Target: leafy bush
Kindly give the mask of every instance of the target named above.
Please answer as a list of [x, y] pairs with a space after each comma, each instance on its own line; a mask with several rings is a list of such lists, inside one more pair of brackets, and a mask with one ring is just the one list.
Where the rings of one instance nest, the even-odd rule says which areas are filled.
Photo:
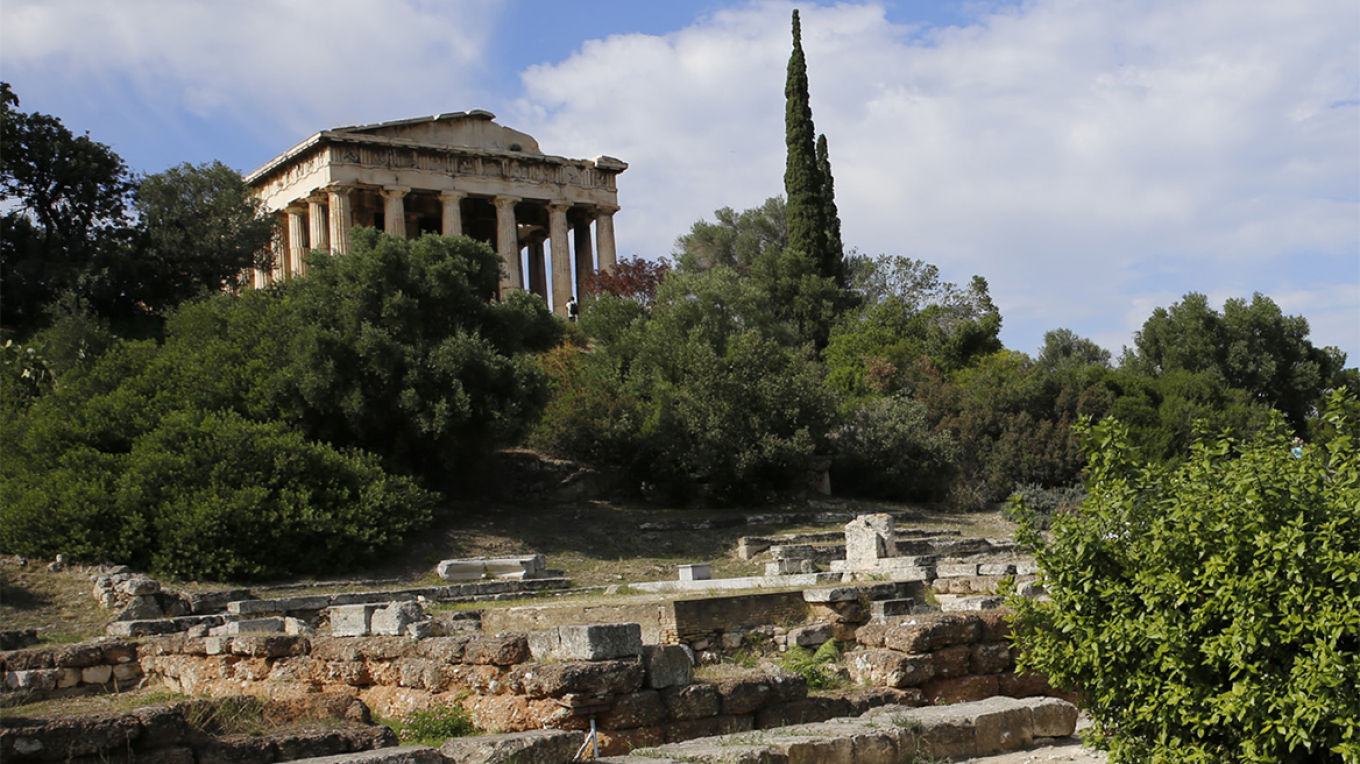
[[1360, 468], [1353, 398], [1342, 389], [1327, 404], [1331, 439], [1311, 445], [1296, 459], [1281, 418], [1251, 440], [1201, 440], [1178, 468], [1146, 464], [1135, 454], [1123, 426], [1110, 421], [1090, 429], [1088, 499], [1077, 513], [1054, 515], [1049, 543], [1031, 528], [1025, 540], [1036, 545], [1052, 602], [1013, 601], [1021, 616], [1022, 666], [1046, 673], [1058, 685], [1079, 690], [1097, 728], [1093, 741], [1109, 749], [1114, 763], [1360, 761]]
[[1056, 488], [1046, 488], [1037, 484], [1030, 483], [1019, 486], [1010, 498], [1004, 511], [1007, 517], [1016, 522], [1024, 523], [1034, 530], [1049, 530], [1053, 516], [1061, 512], [1075, 511], [1088, 498], [1084, 486], [1079, 485]]
[[924, 405], [903, 395], [867, 400], [850, 414], [847, 422], [832, 433], [831, 441], [837, 453], [833, 470], [834, 483], [860, 496], [902, 500], [907, 499], [926, 500], [939, 497], [952, 477], [956, 449], [947, 434], [932, 432]]
[[406, 479], [385, 474], [373, 456], [359, 452], [346, 453], [307, 440], [281, 423], [256, 423], [231, 412], [176, 411], [133, 442], [128, 453], [108, 453], [83, 445], [63, 451], [53, 465], [36, 461], [22, 438], [9, 453], [16, 465], [6, 470], [0, 519], [0, 549], [41, 558], [63, 553], [82, 560], [116, 560], [159, 574], [189, 579], [255, 579], [288, 574], [341, 571], [390, 550], [405, 534], [429, 522], [433, 497]]
[[480, 732], [466, 710], [458, 705], [435, 702], [430, 708], [414, 710], [386, 722], [398, 735], [402, 743], [408, 745], [438, 746], [450, 738], [470, 736]]

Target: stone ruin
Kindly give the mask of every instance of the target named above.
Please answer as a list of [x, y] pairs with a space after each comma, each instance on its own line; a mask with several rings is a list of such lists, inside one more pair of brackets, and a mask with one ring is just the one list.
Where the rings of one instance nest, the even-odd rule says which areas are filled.
[[[155, 581], [123, 569], [98, 569], [92, 579], [100, 603], [125, 615], [162, 613], [156, 619], [114, 622], [110, 634], [168, 636], [57, 651], [27, 650], [0, 654], [6, 689], [60, 695], [146, 683], [215, 696], [243, 692], [270, 698], [293, 693], [350, 693], [388, 717], [442, 699], [462, 703], [483, 727], [538, 734], [556, 726], [579, 732], [587, 716], [598, 715], [606, 754], [660, 744], [654, 755], [706, 761], [695, 748], [671, 748], [691, 738], [795, 724], [829, 724], [876, 709], [1052, 695], [1043, 678], [1015, 674], [1004, 612], [939, 613], [940, 607], [976, 610], [1001, 604], [950, 598], [948, 592], [975, 593], [1004, 576], [1033, 579], [1035, 571], [1010, 543], [898, 529], [891, 514], [852, 517], [843, 532], [743, 538], [738, 555], [749, 559], [768, 552], [779, 569], [831, 567], [831, 573], [772, 573], [759, 582], [785, 591], [593, 606], [572, 605], [428, 613], [428, 605], [466, 597], [500, 598], [566, 588], [542, 555], [442, 561], [438, 572], [451, 586], [254, 600], [245, 590], [194, 596], [164, 591]], [[714, 683], [695, 682], [692, 669], [748, 647], [754, 636], [778, 649], [813, 648], [833, 638], [849, 646], [843, 670], [860, 688], [813, 697], [785, 675]], [[688, 577], [664, 583], [684, 591], [745, 585], [750, 580], [706, 579], [691, 566]], [[850, 749], [833, 740], [828, 750]]]

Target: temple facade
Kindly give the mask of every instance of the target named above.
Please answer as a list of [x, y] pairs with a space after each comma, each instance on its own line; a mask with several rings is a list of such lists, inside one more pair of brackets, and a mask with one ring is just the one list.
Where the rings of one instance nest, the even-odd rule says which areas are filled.
[[492, 113], [480, 110], [321, 131], [246, 176], [245, 181], [269, 211], [281, 217], [273, 271], [256, 271], [253, 282], [259, 287], [305, 272], [304, 253], [314, 249], [345, 253], [351, 226], [373, 226], [390, 234], [414, 238], [426, 233], [467, 236], [490, 243], [503, 260], [500, 293], [526, 288], [542, 296], [558, 315], [565, 315], [567, 298], [579, 290], [581, 278], [594, 269], [611, 271], [616, 263], [613, 217], [618, 210], [616, 178], [628, 165], [616, 158], [572, 159], [542, 154], [535, 138], [495, 123]]

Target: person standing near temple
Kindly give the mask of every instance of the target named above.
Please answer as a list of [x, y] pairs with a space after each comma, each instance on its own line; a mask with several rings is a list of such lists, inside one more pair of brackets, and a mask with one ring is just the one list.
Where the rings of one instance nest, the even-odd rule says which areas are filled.
[[566, 305], [568, 321], [572, 322], [576, 322], [579, 315], [579, 305], [574, 295], [568, 297]]

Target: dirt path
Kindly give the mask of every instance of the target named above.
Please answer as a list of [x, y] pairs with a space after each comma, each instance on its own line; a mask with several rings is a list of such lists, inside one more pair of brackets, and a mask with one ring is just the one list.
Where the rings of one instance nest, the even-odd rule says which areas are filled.
[[1077, 741], [1068, 743], [986, 757], [981, 757], [967, 760], [958, 764], [1103, 764], [1107, 761], [1106, 754], [1083, 748]]

